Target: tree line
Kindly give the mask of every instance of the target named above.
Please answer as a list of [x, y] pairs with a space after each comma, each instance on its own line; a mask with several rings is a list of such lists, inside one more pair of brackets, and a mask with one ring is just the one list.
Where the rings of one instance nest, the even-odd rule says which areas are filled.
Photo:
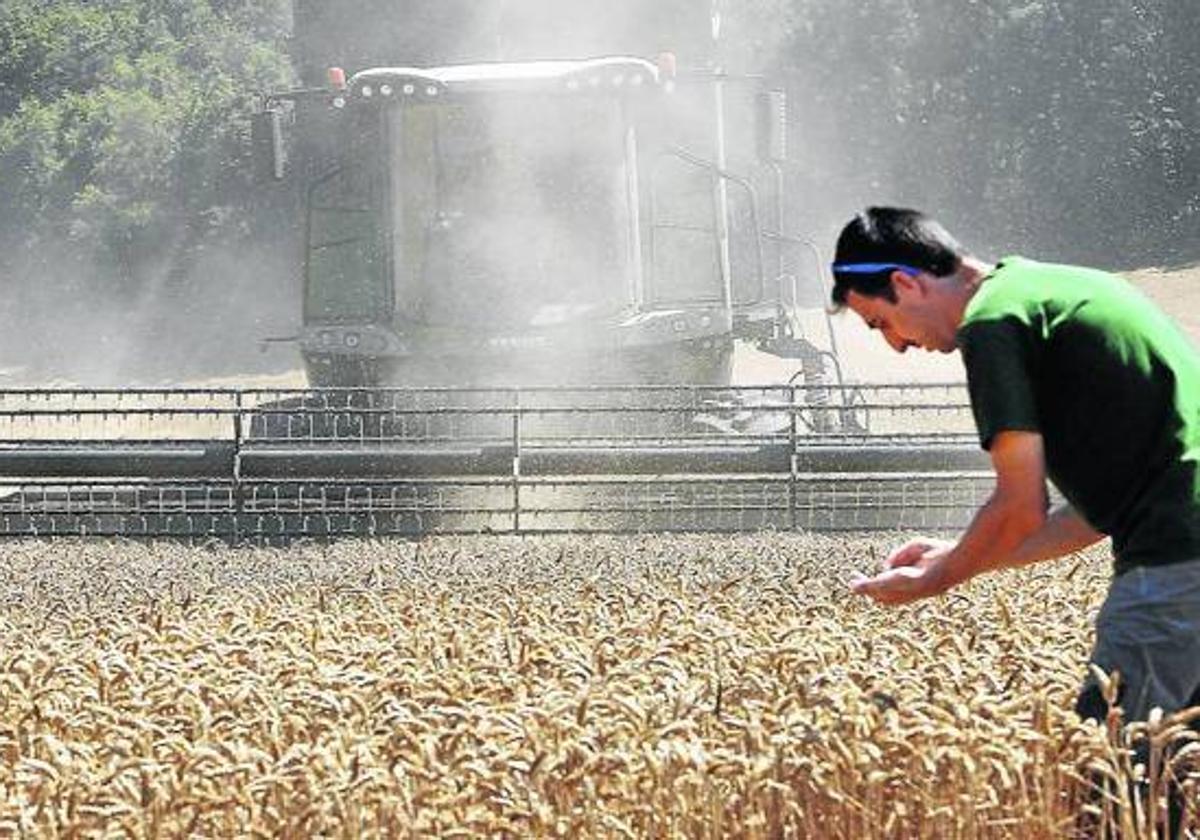
[[116, 293], [135, 291], [145, 274], [163, 264], [186, 260], [190, 249], [207, 237], [228, 237], [246, 228], [252, 191], [247, 122], [258, 92], [288, 86], [292, 74], [286, 50], [290, 14], [284, 0], [3, 0], [0, 27], [0, 238], [8, 268], [36, 276], [47, 260], [78, 262], [87, 279]]
[[[792, 159], [789, 166], [797, 224], [823, 236], [833, 220], [832, 195], [842, 202], [899, 201], [933, 209], [985, 249], [1014, 249], [1113, 264], [1200, 259], [1200, 4], [1189, 0], [819, 0], [726, 0], [723, 12], [724, 61], [777, 80], [791, 94]], [[46, 259], [78, 261], [81, 280], [114, 295], [135, 291], [149, 270], [183, 271], [196, 247], [263, 234], [256, 215], [249, 119], [260, 93], [294, 85], [300, 58], [292, 54], [290, 0], [0, 0], [0, 262], [11, 284], [32, 276]], [[695, 0], [698, 14], [708, 15], [708, 0]], [[353, 3], [324, 3], [352, 14]]]
[[[794, 9], [790, 46], [777, 69], [790, 80], [796, 100], [809, 116], [803, 120], [809, 168], [863, 196], [872, 193], [872, 184], [886, 184], [890, 193], [935, 208], [992, 249], [1043, 250], [1059, 257], [1125, 265], [1200, 259], [1200, 5], [1191, 0], [988, 0], [871, 0], [850, 5], [832, 0], [808, 0]], [[851, 150], [848, 156], [830, 161], [822, 150], [839, 147]]]

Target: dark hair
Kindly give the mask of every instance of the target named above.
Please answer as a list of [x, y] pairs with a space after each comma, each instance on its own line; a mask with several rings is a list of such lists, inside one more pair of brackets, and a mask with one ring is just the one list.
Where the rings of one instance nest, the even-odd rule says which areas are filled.
[[[948, 276], [956, 271], [966, 251], [938, 222], [916, 210], [892, 207], [870, 207], [855, 216], [842, 230], [836, 245], [835, 264], [856, 263], [897, 263], [926, 271], [937, 276]], [[894, 303], [897, 299], [891, 284], [891, 270], [872, 273], [838, 273], [835, 268], [832, 301], [836, 309], [845, 306], [850, 291], [869, 297], [882, 297]]]

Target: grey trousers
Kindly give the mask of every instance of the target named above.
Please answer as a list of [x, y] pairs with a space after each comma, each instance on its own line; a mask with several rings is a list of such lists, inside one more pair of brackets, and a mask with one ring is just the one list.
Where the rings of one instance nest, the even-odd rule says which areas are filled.
[[[1200, 704], [1200, 559], [1165, 566], [1136, 567], [1114, 579], [1096, 620], [1096, 644], [1090, 660], [1108, 673], [1120, 671], [1122, 688], [1119, 699], [1127, 720], [1145, 720], [1155, 706], [1167, 713]], [[1082, 716], [1103, 719], [1103, 701], [1094, 679], [1089, 675], [1080, 696], [1079, 710]]]

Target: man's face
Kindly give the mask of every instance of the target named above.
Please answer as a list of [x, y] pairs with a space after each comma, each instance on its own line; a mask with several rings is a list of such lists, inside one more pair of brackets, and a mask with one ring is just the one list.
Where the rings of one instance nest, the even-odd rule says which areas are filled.
[[892, 273], [892, 288], [896, 291], [897, 301], [893, 303], [882, 297], [863, 296], [852, 290], [847, 296], [847, 305], [860, 316], [869, 328], [879, 330], [890, 346], [901, 354], [911, 347], [919, 347], [928, 351], [953, 352], [956, 348], [955, 339], [956, 327], [935, 287], [927, 282], [925, 274], [913, 276], [898, 271]]

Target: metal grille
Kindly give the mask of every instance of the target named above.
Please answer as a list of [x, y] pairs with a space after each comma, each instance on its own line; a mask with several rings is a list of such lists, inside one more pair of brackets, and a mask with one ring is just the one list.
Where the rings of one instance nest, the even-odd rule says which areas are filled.
[[418, 534], [438, 532], [636, 531], [781, 529], [854, 530], [903, 527], [960, 528], [992, 489], [991, 473], [976, 441], [963, 385], [792, 386], [746, 388], [270, 390], [0, 391], [0, 535], [109, 535], [268, 540], [307, 536]]

